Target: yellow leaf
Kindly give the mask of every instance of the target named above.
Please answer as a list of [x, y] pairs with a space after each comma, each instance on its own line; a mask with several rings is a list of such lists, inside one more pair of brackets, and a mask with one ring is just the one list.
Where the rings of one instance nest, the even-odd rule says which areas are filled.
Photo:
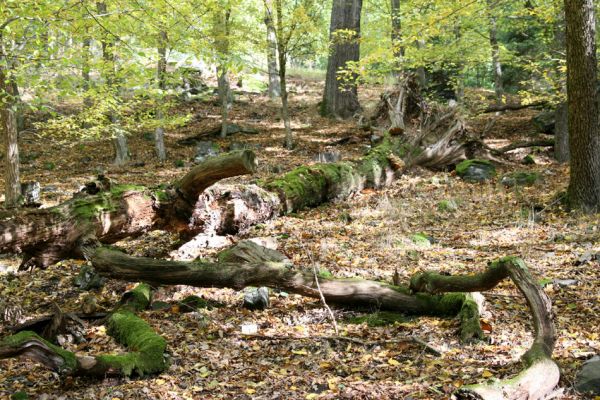
[[321, 362], [320, 365], [321, 368], [326, 369], [331, 367], [331, 364], [328, 362]]
[[256, 390], [251, 388], [247, 388], [246, 390], [245, 388], [245, 392], [248, 394], [252, 394], [256, 393]]
[[165, 384], [165, 380], [163, 379], [156, 379], [155, 382], [156, 384], [161, 385]]
[[493, 376], [493, 374], [488, 370], [484, 370], [482, 374], [482, 377], [487, 378], [489, 378]]
[[389, 358], [391, 359], [387, 359], [389, 360], [387, 361], [389, 365], [396, 366], [401, 365], [399, 364], [401, 363], [396, 360], [392, 358]]
[[306, 395], [305, 399], [308, 400], [309, 400], [317, 398], [318, 394], [314, 393], [309, 393], [311, 394]]
[[306, 350], [302, 349], [304, 350], [292, 350], [292, 353], [298, 355], [306, 355], [308, 354]]

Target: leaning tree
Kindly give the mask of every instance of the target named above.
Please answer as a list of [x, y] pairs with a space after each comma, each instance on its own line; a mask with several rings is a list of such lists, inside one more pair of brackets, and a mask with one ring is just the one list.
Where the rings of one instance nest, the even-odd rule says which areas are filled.
[[[23, 356], [33, 359], [62, 374], [102, 377], [111, 374], [128, 376], [156, 373], [166, 369], [166, 341], [135, 313], [148, 306], [151, 285], [185, 285], [241, 289], [247, 286], [268, 286], [315, 298], [323, 297], [329, 304], [345, 307], [371, 307], [410, 314], [460, 318], [460, 336], [466, 342], [484, 337], [479, 320], [479, 302], [473, 292], [489, 290], [506, 278], [511, 279], [525, 297], [533, 318], [534, 342], [523, 358], [526, 367], [516, 378], [460, 388], [456, 395], [463, 398], [505, 399], [539, 399], [551, 392], [559, 380], [559, 369], [551, 357], [556, 337], [550, 301], [529, 273], [523, 261], [516, 257], [506, 257], [493, 262], [481, 273], [462, 276], [448, 276], [430, 272], [415, 275], [405, 286], [369, 280], [335, 278], [316, 275], [313, 270], [293, 265], [281, 254], [249, 242], [242, 242], [220, 253], [216, 262], [194, 261], [188, 262], [130, 256], [108, 245], [126, 237], [137, 236], [154, 229], [169, 230], [188, 240], [201, 233], [233, 234], [276, 216], [319, 205], [327, 201], [340, 200], [363, 188], [379, 188], [391, 182], [418, 152], [405, 137], [388, 137], [360, 160], [300, 167], [276, 178], [253, 184], [218, 184], [222, 178], [253, 173], [256, 167], [255, 155], [250, 151], [234, 152], [210, 159], [193, 168], [179, 180], [171, 184], [153, 188], [115, 184], [106, 179], [87, 185], [87, 191], [59, 205], [47, 209], [6, 212], [0, 216], [0, 253], [23, 253], [22, 268], [44, 268], [62, 259], [75, 257], [84, 258], [102, 275], [113, 279], [145, 283], [124, 295], [123, 300], [105, 320], [109, 333], [129, 350], [127, 354], [86, 356], [76, 355], [56, 345], [45, 329], [24, 330], [0, 340], [0, 358]], [[50, 324], [58, 325], [62, 316], [49, 318]]]

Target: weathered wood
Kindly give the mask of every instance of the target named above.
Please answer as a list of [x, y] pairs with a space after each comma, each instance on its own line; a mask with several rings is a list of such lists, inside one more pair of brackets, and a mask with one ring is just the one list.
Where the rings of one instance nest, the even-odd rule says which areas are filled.
[[555, 146], [555, 139], [540, 139], [542, 140], [523, 141], [512, 143], [499, 149], [493, 151], [494, 154], [503, 154], [508, 152], [514, 150], [521, 148], [538, 147], [551, 147]]
[[494, 383], [468, 386], [461, 388], [457, 393], [457, 397], [467, 399], [476, 399], [493, 400], [542, 399], [552, 391], [559, 381], [560, 371], [557, 365], [552, 359], [552, 354], [556, 338], [556, 332], [553, 320], [552, 306], [549, 298], [532, 277], [523, 261], [515, 257], [505, 257], [490, 264], [486, 271], [477, 275], [455, 276], [448, 276], [430, 272], [420, 274], [412, 278], [410, 286], [415, 292], [434, 293], [461, 291], [470, 292], [488, 290], [494, 287], [505, 278], [510, 278], [524, 295], [532, 315], [535, 334], [532, 346], [522, 357], [526, 369], [514, 378], [505, 380], [501, 380]]
[[543, 107], [548, 105], [548, 103], [543, 101], [539, 101], [541, 102], [537, 102], [529, 104], [497, 104], [489, 106], [483, 110], [483, 113], [488, 113], [508, 111], [515, 111], [524, 109], [529, 108], [534, 108]]
[[0, 253], [23, 253], [24, 257], [21, 268], [45, 267], [67, 257], [80, 255], [78, 251], [79, 242], [90, 236], [105, 244], [113, 243], [125, 237], [137, 236], [154, 229], [164, 228], [180, 232], [188, 231], [192, 228], [189, 223], [199, 193], [207, 187], [224, 178], [253, 172], [255, 167], [254, 154], [248, 150], [240, 152], [234, 152], [210, 159], [192, 169], [173, 188], [161, 189], [149, 189], [140, 186], [126, 185], [112, 185], [108, 191], [104, 191], [92, 196], [79, 196], [52, 208], [7, 214], [0, 222]]

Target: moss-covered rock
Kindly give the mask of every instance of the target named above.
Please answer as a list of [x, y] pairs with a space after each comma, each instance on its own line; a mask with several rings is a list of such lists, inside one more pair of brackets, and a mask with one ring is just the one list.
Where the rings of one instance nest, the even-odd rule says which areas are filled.
[[444, 200], [440, 201], [437, 205], [437, 209], [441, 212], [447, 212], [449, 213], [454, 212], [458, 210], [458, 205], [456, 201], [452, 199], [448, 200]]
[[473, 159], [463, 161], [456, 166], [456, 172], [459, 177], [468, 182], [483, 182], [493, 178], [496, 174], [496, 168], [489, 160]]
[[541, 178], [539, 173], [535, 172], [528, 172], [520, 171], [505, 175], [500, 182], [505, 186], [509, 187], [520, 186], [531, 186], [538, 182]]

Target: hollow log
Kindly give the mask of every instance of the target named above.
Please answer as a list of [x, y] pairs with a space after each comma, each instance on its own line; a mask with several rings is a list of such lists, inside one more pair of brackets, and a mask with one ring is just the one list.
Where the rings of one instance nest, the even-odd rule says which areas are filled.
[[135, 374], [140, 376], [162, 372], [168, 367], [165, 357], [166, 341], [151, 328], [145, 321], [134, 314], [148, 307], [151, 295], [151, 291], [148, 285], [142, 284], [123, 296], [122, 304], [108, 317], [106, 324], [108, 333], [112, 336], [121, 344], [129, 349], [129, 353], [115, 355], [79, 356], [54, 344], [31, 331], [23, 331], [0, 340], [0, 359], [15, 357], [22, 357], [31, 359], [63, 375], [75, 375], [102, 378], [108, 375], [130, 376]]
[[467, 386], [460, 389], [456, 394], [458, 398], [492, 400], [542, 399], [552, 392], [560, 379], [560, 371], [558, 365], [551, 359], [556, 339], [556, 332], [553, 320], [552, 306], [549, 298], [532, 277], [523, 261], [516, 257], [505, 257], [490, 264], [486, 271], [477, 275], [459, 276], [446, 276], [431, 272], [420, 274], [411, 279], [410, 287], [413, 291], [432, 294], [457, 291], [468, 292], [490, 290], [505, 278], [510, 278], [525, 297], [533, 318], [534, 334], [534, 341], [531, 347], [522, 357], [525, 368], [520, 374], [511, 379], [501, 380], [491, 383]]

